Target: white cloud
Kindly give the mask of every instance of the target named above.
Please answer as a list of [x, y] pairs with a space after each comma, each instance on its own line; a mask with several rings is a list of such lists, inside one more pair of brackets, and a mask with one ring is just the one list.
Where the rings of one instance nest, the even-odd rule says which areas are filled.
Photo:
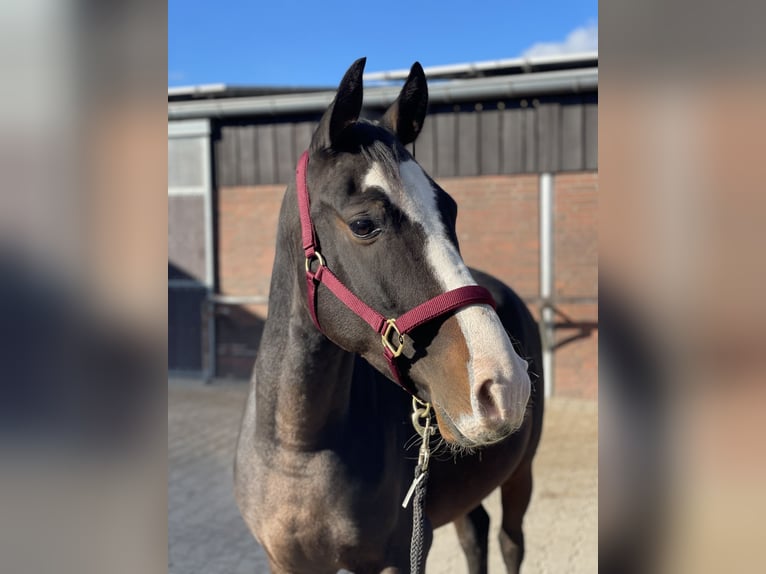
[[598, 51], [598, 27], [597, 23], [590, 23], [572, 30], [567, 36], [566, 39], [560, 42], [544, 42], [536, 43], [522, 53], [523, 57], [558, 55], [582, 52]]

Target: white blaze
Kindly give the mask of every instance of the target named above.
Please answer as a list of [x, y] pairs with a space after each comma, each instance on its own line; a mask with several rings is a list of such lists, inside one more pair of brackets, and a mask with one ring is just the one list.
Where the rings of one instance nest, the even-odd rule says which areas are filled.
[[[457, 311], [456, 317], [466, 342], [469, 353], [468, 373], [472, 391], [471, 396], [472, 407], [475, 415], [480, 413], [475, 390], [482, 381], [489, 380], [508, 383], [505, 385], [493, 385], [490, 391], [495, 398], [497, 404], [514, 424], [520, 424], [529, 394], [529, 381], [526, 372], [526, 362], [517, 355], [496, 313], [488, 305], [473, 305]], [[424, 230], [426, 241], [424, 248], [429, 269], [445, 292], [464, 286], [476, 284], [456, 248], [449, 239], [437, 205], [436, 192], [420, 166], [413, 159], [399, 164], [401, 184], [407, 192], [394, 193], [391, 187], [395, 183], [386, 178], [383, 170], [376, 162], [365, 176], [364, 187], [377, 186], [385, 191], [391, 199], [411, 220], [420, 224]], [[474, 416], [455, 421], [461, 431], [470, 436], [475, 427], [483, 425], [479, 417]]]

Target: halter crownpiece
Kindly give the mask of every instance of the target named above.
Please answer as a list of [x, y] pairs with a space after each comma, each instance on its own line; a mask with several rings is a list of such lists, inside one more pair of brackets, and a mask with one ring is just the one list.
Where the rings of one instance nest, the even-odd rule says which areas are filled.
[[[325, 259], [317, 249], [316, 232], [310, 214], [310, 201], [306, 177], [309, 158], [309, 154], [306, 150], [299, 160], [296, 171], [296, 185], [306, 272], [309, 308], [313, 322], [319, 331], [323, 332], [318, 320], [317, 311], [317, 288], [320, 283], [325, 285], [336, 297], [380, 335], [384, 354], [395, 382], [415, 397], [417, 392], [410, 380], [404, 382], [397, 365], [396, 359], [401, 355], [404, 347], [404, 335], [424, 324], [443, 315], [472, 304], [487, 304], [495, 308], [495, 301], [488, 290], [478, 285], [463, 286], [438, 295], [408, 311], [397, 318], [387, 318], [370, 307], [345, 286], [327, 266]], [[311, 269], [316, 263], [316, 271]]]

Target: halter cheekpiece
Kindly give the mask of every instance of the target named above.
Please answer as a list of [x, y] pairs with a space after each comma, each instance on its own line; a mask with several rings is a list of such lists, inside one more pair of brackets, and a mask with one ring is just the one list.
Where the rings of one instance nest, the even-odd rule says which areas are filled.
[[[299, 160], [296, 172], [296, 185], [302, 237], [308, 293], [308, 303], [312, 319], [317, 328], [322, 331], [317, 315], [317, 288], [320, 283], [324, 284], [334, 295], [381, 336], [382, 349], [394, 380], [409, 393], [416, 397], [416, 389], [410, 381], [404, 381], [397, 366], [397, 360], [404, 348], [404, 335], [435, 318], [472, 304], [487, 304], [495, 308], [495, 302], [488, 290], [478, 285], [463, 286], [438, 295], [408, 311], [397, 318], [386, 318], [366, 304], [347, 288], [327, 266], [326, 261], [317, 249], [316, 231], [310, 216], [310, 201], [306, 177], [309, 158], [309, 154], [306, 150]], [[316, 261], [316, 271], [311, 269]]]

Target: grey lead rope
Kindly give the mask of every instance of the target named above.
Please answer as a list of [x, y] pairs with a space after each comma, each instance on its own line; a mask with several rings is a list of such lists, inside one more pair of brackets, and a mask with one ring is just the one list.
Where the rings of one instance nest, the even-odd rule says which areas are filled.
[[428, 476], [429, 470], [422, 471], [420, 465], [418, 465], [415, 472], [416, 480], [413, 505], [413, 524], [411, 540], [410, 561], [410, 574], [424, 574], [424, 551], [423, 547], [424, 537], [424, 525], [425, 517], [424, 512], [425, 500]]
[[[424, 529], [425, 515], [424, 511], [430, 454], [430, 439], [435, 431], [435, 427], [431, 425], [431, 405], [413, 397], [413, 406], [412, 423], [415, 430], [422, 439], [419, 454], [418, 462], [415, 469], [414, 477], [402, 504], [403, 509], [407, 507], [410, 501], [414, 496], [413, 509], [413, 525], [411, 538], [410, 559], [410, 574], [424, 574]], [[419, 423], [420, 418], [424, 419], [424, 424]]]

